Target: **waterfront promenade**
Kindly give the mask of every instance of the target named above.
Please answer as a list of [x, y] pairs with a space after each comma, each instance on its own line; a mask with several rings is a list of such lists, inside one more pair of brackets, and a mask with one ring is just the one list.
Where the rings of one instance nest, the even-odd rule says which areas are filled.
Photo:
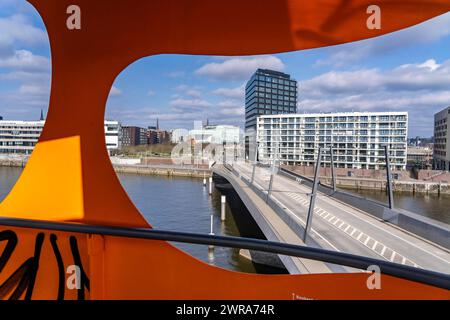
[[129, 165], [125, 165], [113, 164], [114, 168], [117, 173], [128, 173], [148, 175], [173, 176], [201, 178], [211, 177], [211, 170], [207, 168], [202, 167], [190, 166], [168, 165], [141, 165], [137, 164]]

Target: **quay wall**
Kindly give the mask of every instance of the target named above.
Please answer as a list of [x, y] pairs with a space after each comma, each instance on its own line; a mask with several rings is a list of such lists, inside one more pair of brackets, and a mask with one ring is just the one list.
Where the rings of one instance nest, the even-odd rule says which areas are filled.
[[145, 175], [173, 176], [189, 177], [196, 178], [206, 178], [212, 176], [211, 170], [202, 168], [188, 167], [184, 167], [156, 165], [155, 166], [149, 165], [114, 165], [114, 168], [117, 173], [129, 173]]
[[[386, 175], [385, 171], [381, 170], [374, 170], [374, 172], [369, 172], [369, 170], [359, 169], [350, 169], [336, 168], [336, 185], [344, 189], [365, 190], [378, 190], [385, 191], [387, 186]], [[450, 183], [439, 181], [428, 181], [413, 179], [409, 177], [407, 171], [393, 171], [393, 175], [396, 175], [397, 179], [393, 178], [393, 192], [423, 193], [424, 194], [450, 194]], [[282, 168], [300, 175], [312, 179], [314, 174], [314, 166], [284, 166]], [[331, 168], [321, 168], [320, 183], [328, 185], [332, 185]], [[349, 172], [355, 176], [348, 177]]]
[[[176, 165], [165, 163], [164, 161], [160, 162], [153, 161], [158, 164], [133, 164], [129, 161], [121, 161], [123, 164], [113, 163], [114, 170], [118, 173], [128, 173], [146, 175], [173, 176], [200, 178], [205, 178], [213, 176], [210, 170], [207, 165], [201, 165], [197, 166], [191, 165]], [[0, 158], [0, 166], [11, 167], [25, 167], [28, 158], [22, 157], [6, 157], [4, 158]]]

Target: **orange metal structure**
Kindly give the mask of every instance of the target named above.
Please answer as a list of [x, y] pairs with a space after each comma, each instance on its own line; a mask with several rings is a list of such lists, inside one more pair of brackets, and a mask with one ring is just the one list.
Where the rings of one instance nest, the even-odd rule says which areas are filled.
[[[114, 80], [123, 69], [141, 57], [160, 54], [247, 55], [283, 52], [334, 45], [378, 36], [417, 24], [450, 10], [450, 0], [377, 0], [382, 13], [382, 28], [373, 30], [366, 28], [367, 8], [373, 1], [303, 0], [226, 0], [221, 1], [201, 0], [30, 0], [43, 19], [49, 35], [52, 59], [52, 82], [49, 112], [44, 130], [23, 173], [9, 195], [0, 205], [0, 216], [99, 225], [150, 228], [124, 191], [111, 164], [105, 146], [103, 122], [106, 101]], [[317, 299], [389, 299], [393, 298], [434, 299], [450, 299], [450, 293], [445, 290], [384, 275], [382, 290], [369, 290], [366, 285], [367, 273], [295, 275], [257, 275], [234, 272], [208, 265], [184, 253], [167, 242], [29, 229], [4, 227], [0, 225], [0, 299], [16, 298], [51, 299], [292, 299], [293, 295]], [[81, 266], [83, 288], [71, 291], [66, 285], [68, 265]], [[66, 27], [67, 7], [77, 5], [81, 11], [81, 29], [70, 30]]]

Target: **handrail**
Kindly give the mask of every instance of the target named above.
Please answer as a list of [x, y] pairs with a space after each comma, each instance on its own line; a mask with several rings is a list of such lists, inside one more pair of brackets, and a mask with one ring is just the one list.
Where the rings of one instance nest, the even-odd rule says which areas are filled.
[[[330, 189], [330, 193], [325, 193], [326, 196], [331, 196], [339, 192], [339, 193], [350, 196], [355, 198], [362, 199], [370, 203], [373, 203], [387, 208], [388, 206], [385, 204], [379, 201], [363, 197], [353, 193], [351, 193], [341, 189], [337, 191], [334, 191], [329, 185], [325, 184], [324, 184], [319, 181], [319, 185], [327, 189]], [[310, 177], [303, 176], [295, 172], [285, 168], [280, 167], [280, 171], [285, 174], [290, 175], [296, 178], [300, 178], [309, 182], [309, 183], [313, 183], [313, 181]]]
[[102, 226], [33, 220], [0, 217], [0, 225], [14, 227], [49, 230], [90, 234], [98, 234], [112, 236], [178, 242], [196, 244], [248, 249], [314, 260], [366, 270], [370, 265], [377, 265], [380, 269], [382, 274], [388, 275], [445, 289], [450, 290], [450, 275], [437, 272], [361, 256], [322, 249], [257, 239], [214, 235], [152, 229], [120, 227]]

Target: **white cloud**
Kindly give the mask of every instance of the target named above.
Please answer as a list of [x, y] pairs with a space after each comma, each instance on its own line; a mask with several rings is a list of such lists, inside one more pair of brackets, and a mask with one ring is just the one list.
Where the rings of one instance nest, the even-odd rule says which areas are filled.
[[[175, 90], [181, 94], [189, 97], [198, 99], [202, 96], [201, 87], [199, 86], [192, 86], [184, 84], [182, 84], [175, 87]], [[179, 97], [180, 95], [176, 96]], [[176, 97], [175, 94], [174, 97]]]
[[170, 102], [170, 106], [179, 110], [192, 109], [203, 109], [211, 107], [212, 105], [211, 103], [205, 100], [201, 99], [193, 98], [195, 99], [176, 98], [178, 99], [175, 99]]
[[42, 109], [47, 110], [50, 91], [50, 83], [45, 81], [43, 82], [29, 82], [20, 85], [17, 89], [0, 93], [0, 110], [2, 110], [2, 114], [9, 119], [19, 120], [30, 119], [37, 119], [39, 110]]
[[48, 37], [45, 30], [35, 26], [31, 16], [36, 16], [36, 11], [32, 6], [24, 1], [8, 0], [3, 0], [0, 6], [3, 10], [22, 13], [9, 16], [0, 17], [0, 82], [3, 89], [0, 94], [0, 108], [2, 115], [9, 119], [38, 119], [40, 109], [47, 110], [50, 91], [51, 69], [50, 58], [33, 53], [31, 48], [36, 47], [44, 48], [48, 46]]
[[23, 95], [40, 96], [44, 96], [49, 94], [49, 88], [45, 87], [46, 86], [36, 85], [27, 84], [25, 85], [21, 85], [18, 91], [19, 93]]
[[122, 91], [116, 87], [114, 86], [112, 86], [110, 92], [110, 96], [120, 96], [122, 93]]
[[50, 80], [51, 76], [49, 70], [44, 71], [40, 72], [22, 71], [15, 71], [15, 70], [10, 72], [4, 73], [0, 73], [0, 80], [15, 81], [29, 82], [36, 83], [50, 83]]
[[32, 71], [49, 71], [51, 67], [50, 60], [46, 57], [35, 55], [31, 52], [27, 50], [16, 50], [13, 55], [2, 58], [0, 58], [0, 68], [6, 68], [19, 70]]
[[[347, 111], [380, 111], [384, 110], [397, 111], [408, 111], [410, 115], [410, 131], [414, 134], [432, 135], [433, 126], [433, 117], [434, 113], [450, 104], [450, 59], [439, 64], [433, 58], [424, 62], [413, 64], [405, 64], [389, 70], [371, 69], [364, 69], [353, 71], [331, 71], [299, 83], [299, 112], [324, 112]], [[428, 126], [424, 126], [424, 118], [428, 122]]]
[[6, 17], [0, 17], [0, 52], [6, 48], [4, 47], [9, 47], [15, 44], [24, 44], [29, 45], [48, 44], [48, 37], [45, 31], [32, 25], [32, 24], [26, 16], [19, 14]]
[[226, 109], [235, 108], [240, 108], [243, 110], [245, 109], [243, 105], [243, 101], [241, 102], [234, 100], [226, 100], [218, 103], [217, 106], [220, 108], [228, 108]]
[[447, 13], [412, 27], [382, 36], [360, 41], [331, 47], [328, 49], [330, 53], [326, 59], [320, 59], [316, 61], [316, 66], [324, 66], [331, 65], [335, 67], [340, 67], [350, 65], [362, 60], [367, 57], [384, 56], [399, 49], [404, 49], [417, 44], [428, 45], [445, 37], [450, 35], [450, 13]]
[[201, 96], [201, 92], [199, 90], [191, 89], [185, 92], [186, 95], [193, 98], [200, 98]]
[[245, 94], [245, 84], [242, 84], [241, 86], [233, 88], [219, 88], [213, 91], [214, 94], [227, 98], [239, 100], [244, 100]]
[[147, 93], [148, 96], [152, 96], [156, 95], [156, 91], [152, 90], [149, 90]]
[[423, 68], [427, 68], [431, 70], [431, 71], [435, 71], [439, 66], [434, 59], [430, 59], [419, 65], [418, 66], [418, 67]]
[[164, 128], [192, 128], [194, 121], [204, 121], [209, 118], [210, 123], [219, 124], [229, 124], [241, 126], [244, 120], [244, 106], [235, 100], [224, 100], [217, 103], [213, 103], [207, 100], [178, 98], [171, 101], [168, 106], [148, 107], [134, 107], [130, 106], [122, 107], [115, 105], [111, 102], [106, 111], [107, 118], [120, 120], [124, 125], [131, 125], [146, 126], [153, 123], [157, 118], [164, 123]]
[[422, 63], [401, 65], [391, 70], [369, 69], [362, 69], [354, 71], [332, 71], [325, 73], [303, 82], [299, 82], [299, 89], [309, 96], [319, 96], [325, 93], [330, 94], [338, 94], [363, 93], [376, 90], [403, 91], [434, 90], [444, 90], [450, 88], [450, 60], [444, 62], [439, 65], [434, 59], [430, 59]]
[[195, 74], [208, 77], [219, 80], [247, 80], [251, 75], [258, 68], [270, 69], [278, 71], [283, 71], [285, 67], [284, 63], [277, 57], [268, 55], [263, 56], [244, 57], [234, 58], [230, 58], [220, 62], [212, 62], [204, 65], [195, 71]]
[[12, 56], [6, 57], [0, 57], [0, 69], [8, 70], [8, 72], [0, 73], [0, 84], [6, 83], [13, 87], [0, 93], [0, 108], [2, 115], [9, 119], [16, 119], [20, 120], [33, 119], [37, 119], [39, 110], [42, 109], [47, 110], [50, 92], [50, 82], [51, 78], [50, 71], [50, 63], [48, 58], [35, 55], [29, 51], [25, 50], [17, 50]]
[[244, 116], [245, 112], [244, 113], [244, 108], [240, 107], [236, 108], [228, 108], [220, 109], [219, 113], [223, 115], [234, 116]]

